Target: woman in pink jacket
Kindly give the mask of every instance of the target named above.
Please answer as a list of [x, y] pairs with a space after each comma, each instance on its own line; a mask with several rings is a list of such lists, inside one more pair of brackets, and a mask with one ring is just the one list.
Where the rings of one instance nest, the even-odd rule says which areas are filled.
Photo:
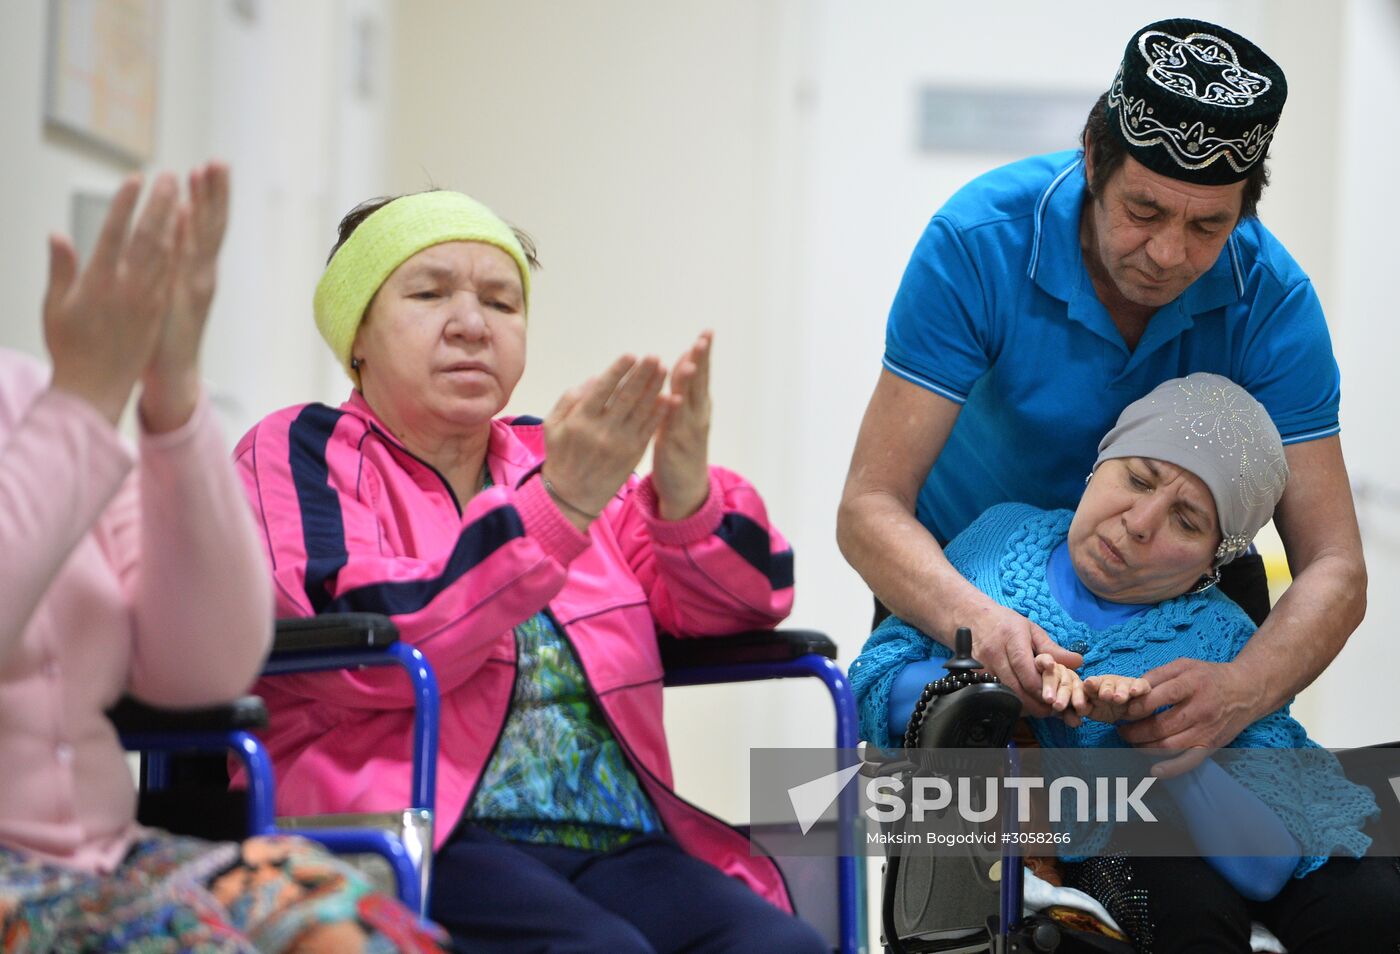
[[[316, 324], [355, 385], [349, 400], [336, 409], [312, 403], [273, 413], [242, 439], [235, 455], [254, 509], [262, 521], [281, 616], [365, 610], [388, 614], [433, 664], [443, 693], [431, 913], [465, 949], [512, 951], [819, 951], [823, 942], [792, 911], [780, 873], [768, 859], [751, 856], [747, 838], [675, 795], [663, 729], [657, 629], [698, 637], [774, 625], [791, 610], [793, 558], [751, 485], [707, 461], [710, 334], [701, 335], [668, 373], [656, 358], [620, 357], [605, 373], [566, 393], [546, 420], [499, 417], [523, 371], [533, 246], [488, 209], [461, 193], [434, 191], [362, 204], [346, 217], [315, 298]], [[278, 808], [285, 813], [392, 810], [408, 804], [412, 698], [400, 673], [364, 670], [279, 679], [259, 686], [275, 715], [267, 740], [279, 771]], [[640, 480], [631, 473], [654, 437], [653, 473]]]
[[[214, 163], [191, 174], [189, 203], [180, 203], [175, 177], [162, 175], [128, 235], [141, 184], [135, 176], [122, 184], [91, 258], [81, 274], [70, 242], [51, 239], [49, 285], [42, 312], [53, 375], [26, 357], [0, 350], [0, 779], [0, 950], [7, 952], [207, 951], [212, 952], [437, 950], [407, 912], [376, 894], [352, 871], [299, 838], [258, 838], [241, 845], [208, 843], [138, 827], [133, 785], [117, 735], [103, 713], [126, 692], [157, 706], [188, 707], [228, 701], [247, 690], [270, 644], [272, 602], [255, 533], [198, 378], [197, 353], [214, 286], [216, 256], [226, 222], [228, 170]], [[139, 379], [140, 459], [119, 439], [114, 426]]]

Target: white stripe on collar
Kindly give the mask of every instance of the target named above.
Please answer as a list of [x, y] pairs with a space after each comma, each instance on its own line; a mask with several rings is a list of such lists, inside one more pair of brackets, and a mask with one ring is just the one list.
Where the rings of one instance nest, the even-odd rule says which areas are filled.
[[1236, 243], [1236, 234], [1233, 229], [1226, 243], [1229, 253], [1238, 296], [1244, 298], [1245, 290], [1239, 253]]
[[1082, 157], [1060, 172], [1045, 189], [1038, 200], [1034, 218], [1034, 227], [1031, 254], [1027, 274], [1032, 281], [1036, 278], [1042, 234], [1042, 227], [1045, 210], [1054, 191], [1067, 175], [1080, 166], [1083, 162]]

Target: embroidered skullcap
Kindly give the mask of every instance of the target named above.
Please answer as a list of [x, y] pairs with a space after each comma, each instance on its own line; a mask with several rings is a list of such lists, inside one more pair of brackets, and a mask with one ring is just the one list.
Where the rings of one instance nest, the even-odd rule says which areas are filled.
[[377, 290], [399, 265], [424, 248], [450, 241], [475, 241], [493, 245], [508, 253], [518, 266], [526, 305], [531, 287], [528, 260], [512, 228], [483, 204], [459, 192], [436, 190], [397, 197], [366, 217], [335, 252], [318, 283], [313, 300], [316, 326], [353, 381], [357, 380], [350, 366], [352, 345], [365, 312]]
[[1124, 139], [1132, 156], [1151, 170], [1176, 179], [1208, 185], [1228, 184], [1245, 179], [1256, 164], [1264, 160], [1288, 94], [1284, 73], [1270, 57], [1244, 37], [1218, 26], [1193, 19], [1170, 19], [1147, 25], [1130, 39], [1107, 98], [1108, 126]]
[[1207, 485], [1215, 502], [1222, 541], [1216, 552], [1215, 566], [1228, 562], [1244, 551], [1260, 528], [1271, 519], [1289, 476], [1280, 435], [1264, 407], [1243, 388], [1222, 375], [1200, 372], [1162, 383], [1149, 394], [1125, 407], [1113, 429], [1101, 440], [1095, 469], [1106, 460], [1130, 457], [1152, 458], [1172, 463], [1196, 475]]

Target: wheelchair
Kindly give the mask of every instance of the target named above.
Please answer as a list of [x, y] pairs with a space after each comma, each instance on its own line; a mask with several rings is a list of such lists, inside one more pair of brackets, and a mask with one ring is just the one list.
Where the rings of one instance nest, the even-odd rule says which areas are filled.
[[[961, 856], [890, 852], [885, 862], [881, 906], [881, 938], [888, 954], [1006, 954], [1010, 952], [1099, 951], [1109, 954], [1134, 954], [1131, 944], [1072, 930], [1040, 915], [1024, 915], [1024, 868], [1017, 845], [996, 836], [1015, 825], [1005, 818], [992, 821], [990, 841], [969, 840]], [[1022, 712], [1021, 700], [971, 656], [971, 631], [961, 627], [955, 635], [955, 654], [945, 665], [948, 675], [928, 685], [914, 709], [904, 741], [904, 758], [866, 747], [864, 774], [900, 778], [905, 801], [899, 819], [886, 825], [887, 844], [898, 845], [920, 837], [908, 802], [914, 777], [940, 771], [938, 759], [921, 760], [919, 754], [938, 750], [1005, 749], [1014, 763], [1015, 747], [1011, 737]], [[974, 826], [957, 819], [960, 834], [973, 834]]]
[[[419, 650], [399, 642], [396, 627], [382, 615], [356, 614], [279, 621], [263, 676], [364, 666], [397, 665], [404, 669], [416, 696], [413, 740], [412, 804], [395, 813], [274, 818], [274, 772], [270, 757], [255, 732], [267, 725], [268, 714], [260, 697], [247, 696], [226, 705], [182, 711], [158, 710], [127, 698], [108, 713], [126, 748], [140, 754], [138, 821], [178, 833], [216, 840], [238, 840], [257, 835], [296, 834], [318, 842], [337, 854], [376, 854], [388, 865], [400, 902], [425, 917], [431, 880], [432, 817], [437, 757], [438, 691], [433, 671]], [[227, 755], [239, 760], [247, 778], [247, 789], [228, 790]]]
[[[251, 696], [227, 706], [193, 712], [159, 712], [127, 700], [110, 714], [128, 748], [142, 753], [140, 822], [187, 834], [228, 839], [275, 832], [303, 834], [338, 852], [374, 852], [387, 860], [395, 876], [400, 900], [415, 911], [426, 912], [431, 883], [438, 698], [431, 667], [417, 650], [400, 642], [392, 622], [375, 614], [341, 614], [280, 621], [264, 676], [369, 665], [400, 665], [414, 683], [416, 699], [412, 804], [392, 816], [336, 815], [273, 819], [273, 776], [271, 762], [254, 732], [266, 724], [267, 714], [260, 700]], [[835, 747], [854, 750], [859, 736], [855, 701], [844, 671], [834, 663], [837, 647], [825, 634], [804, 630], [775, 630], [700, 639], [659, 638], [666, 686], [687, 686], [801, 677], [820, 678], [830, 695], [836, 714]], [[854, 853], [832, 859], [782, 859], [796, 909], [842, 954], [864, 950], [863, 869]], [[212, 760], [171, 759], [172, 755], [227, 750], [243, 763], [249, 780], [246, 792], [228, 792], [225, 756]]]

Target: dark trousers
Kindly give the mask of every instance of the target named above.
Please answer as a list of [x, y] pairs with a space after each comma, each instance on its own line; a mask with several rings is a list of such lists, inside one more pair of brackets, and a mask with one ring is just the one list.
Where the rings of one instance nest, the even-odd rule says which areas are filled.
[[1250, 902], [1237, 893], [1205, 860], [1197, 858], [1134, 858], [1108, 857], [1068, 866], [1066, 882], [1099, 898], [1129, 934], [1141, 954], [1235, 954], [1249, 951], [1250, 922], [1257, 919], [1279, 938], [1291, 954], [1327, 954], [1400, 951], [1400, 860], [1385, 858], [1332, 858], [1302, 879], [1290, 879], [1277, 896], [1266, 902]]
[[600, 853], [560, 847], [510, 842], [465, 823], [435, 855], [430, 916], [450, 932], [458, 950], [477, 952], [606, 952], [612, 954], [667, 952], [782, 954], [814, 954], [830, 950], [812, 926], [772, 906], [742, 883], [685, 854], [669, 835], [643, 836], [612, 852]]

